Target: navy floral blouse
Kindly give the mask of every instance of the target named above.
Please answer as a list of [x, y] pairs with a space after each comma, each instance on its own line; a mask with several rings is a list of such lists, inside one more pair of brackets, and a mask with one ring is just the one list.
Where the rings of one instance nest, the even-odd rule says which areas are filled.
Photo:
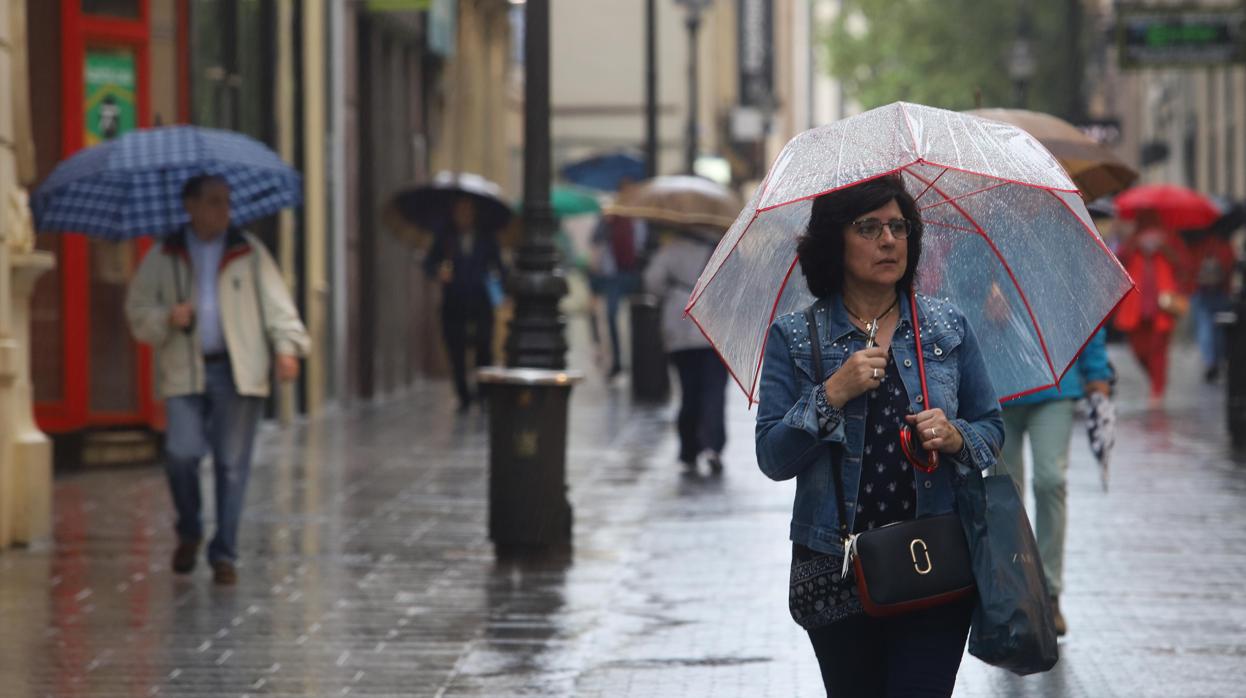
[[[869, 391], [866, 412], [866, 435], [862, 457], [862, 471], [854, 529], [855, 533], [914, 518], [916, 510], [916, 482], [913, 471], [899, 445], [899, 431], [908, 412], [909, 399], [893, 357], [889, 354], [885, 375], [878, 388]], [[864, 613], [851, 571], [847, 579], [841, 577], [842, 555], [819, 553], [799, 544], [794, 544], [789, 595], [790, 610], [798, 623], [809, 628], [822, 627], [847, 617]], [[835, 416], [823, 393], [817, 401], [821, 423], [831, 423]]]

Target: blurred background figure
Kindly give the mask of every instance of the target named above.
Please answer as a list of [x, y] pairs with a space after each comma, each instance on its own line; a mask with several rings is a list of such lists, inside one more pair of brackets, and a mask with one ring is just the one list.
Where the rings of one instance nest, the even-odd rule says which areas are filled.
[[467, 353], [469, 346], [474, 348], [475, 366], [481, 367], [493, 364], [493, 343], [494, 310], [502, 302], [505, 271], [495, 230], [482, 228], [479, 223], [475, 204], [468, 196], [460, 196], [453, 204], [449, 223], [437, 234], [424, 263], [426, 273], [441, 283], [443, 292], [441, 313], [443, 337], [451, 366], [460, 412], [467, 412], [476, 396], [467, 381]]
[[1136, 232], [1122, 244], [1118, 255], [1121, 262], [1135, 282], [1138, 292], [1128, 295], [1122, 303], [1115, 317], [1115, 326], [1126, 335], [1134, 354], [1150, 379], [1150, 407], [1155, 408], [1162, 404], [1166, 386], [1169, 344], [1176, 320], [1188, 307], [1188, 301], [1182, 294], [1186, 265], [1182, 243], [1154, 211], [1146, 210], [1138, 212]]
[[[643, 219], [608, 214], [601, 219], [593, 236], [593, 260], [590, 280], [593, 294], [605, 300], [605, 318], [610, 344], [610, 365], [607, 376], [614, 378], [622, 372], [621, 344], [618, 316], [624, 298], [637, 292], [640, 287], [640, 277], [650, 237], [647, 223]], [[627, 180], [619, 191], [627, 192], [634, 184]]]
[[699, 460], [702, 456], [714, 475], [723, 471], [722, 454], [726, 439], [725, 418], [725, 391], [728, 376], [726, 368], [699, 329], [684, 313], [684, 309], [699, 277], [715, 247], [716, 240], [693, 232], [665, 231], [660, 234], [660, 245], [644, 271], [644, 289], [661, 298], [663, 342], [671, 362], [678, 371], [681, 399], [677, 422], [679, 437], [679, 459], [687, 475], [696, 474]]
[[[588, 313], [592, 340], [597, 350], [601, 350], [600, 311], [604, 302], [604, 319], [609, 340], [607, 378], [612, 380], [622, 372], [622, 351], [618, 316], [624, 298], [638, 292], [648, 238], [647, 222], [639, 218], [608, 215], [599, 219], [589, 239], [590, 250], [583, 268], [588, 278], [590, 295]], [[643, 154], [624, 149], [598, 153], [564, 165], [560, 171], [564, 180], [580, 192], [591, 190], [607, 195], [623, 196], [635, 189], [636, 184], [646, 176], [647, 167]], [[559, 192], [570, 187], [555, 187], [554, 194], [556, 214]]]
[[1229, 308], [1232, 277], [1236, 261], [1234, 250], [1226, 237], [1213, 230], [1199, 231], [1190, 237], [1191, 283], [1190, 311], [1194, 325], [1195, 335], [1203, 363], [1205, 381], [1211, 383], [1217, 381], [1225, 355], [1225, 343], [1224, 330], [1215, 321], [1216, 314]]
[[1105, 330], [1100, 329], [1079, 356], [1074, 366], [1055, 387], [1009, 401], [1003, 405], [1005, 440], [997, 470], [1011, 475], [1020, 492], [1025, 492], [1025, 439], [1028, 434], [1033, 468], [1033, 490], [1035, 505], [1035, 530], [1048, 587], [1053, 598], [1053, 608], [1057, 633], [1064, 636], [1068, 627], [1058, 602], [1062, 587], [1067, 517], [1067, 476], [1070, 444], [1077, 401], [1092, 394], [1109, 396], [1114, 372], [1107, 355]]

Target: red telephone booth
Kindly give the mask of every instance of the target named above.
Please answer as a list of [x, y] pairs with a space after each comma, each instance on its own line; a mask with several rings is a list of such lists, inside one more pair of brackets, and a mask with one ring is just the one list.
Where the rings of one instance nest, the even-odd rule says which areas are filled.
[[[37, 419], [41, 428], [50, 433], [64, 433], [102, 427], [158, 427], [162, 417], [152, 392], [150, 351], [132, 341], [122, 309], [128, 280], [150, 241], [114, 243], [89, 239], [77, 234], [40, 234], [39, 247], [55, 252], [58, 268], [39, 283], [32, 313], [32, 365]], [[60, 156], [67, 157], [80, 149], [150, 124], [150, 0], [60, 0]]]

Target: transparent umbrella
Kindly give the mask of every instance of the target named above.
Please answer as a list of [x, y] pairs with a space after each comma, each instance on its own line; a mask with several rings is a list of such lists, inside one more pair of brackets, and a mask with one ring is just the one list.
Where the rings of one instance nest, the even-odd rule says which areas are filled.
[[813, 300], [797, 264], [796, 245], [807, 226], [814, 197], [890, 173], [898, 173], [919, 204], [926, 229], [917, 281], [920, 292], [951, 300], [966, 314], [978, 336], [999, 398], [1006, 399], [1055, 385], [1099, 326], [1132, 287], [1132, 281], [1101, 240], [1075, 186], [1055, 158], [1032, 137], [1016, 127], [970, 115], [906, 103], [893, 103], [796, 136], [781, 152], [765, 180], [715, 250], [685, 308], [714, 346], [749, 399], [754, 401], [767, 330], [775, 317], [803, 308]]

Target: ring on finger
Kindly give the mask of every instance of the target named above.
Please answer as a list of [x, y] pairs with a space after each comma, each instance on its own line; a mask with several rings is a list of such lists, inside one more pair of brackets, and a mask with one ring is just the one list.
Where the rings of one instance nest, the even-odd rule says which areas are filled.
[[932, 438], [936, 438], [938, 437], [938, 433], [937, 429], [932, 427], [928, 430]]
[[878, 368], [872, 368], [871, 378], [878, 380], [879, 378]]

